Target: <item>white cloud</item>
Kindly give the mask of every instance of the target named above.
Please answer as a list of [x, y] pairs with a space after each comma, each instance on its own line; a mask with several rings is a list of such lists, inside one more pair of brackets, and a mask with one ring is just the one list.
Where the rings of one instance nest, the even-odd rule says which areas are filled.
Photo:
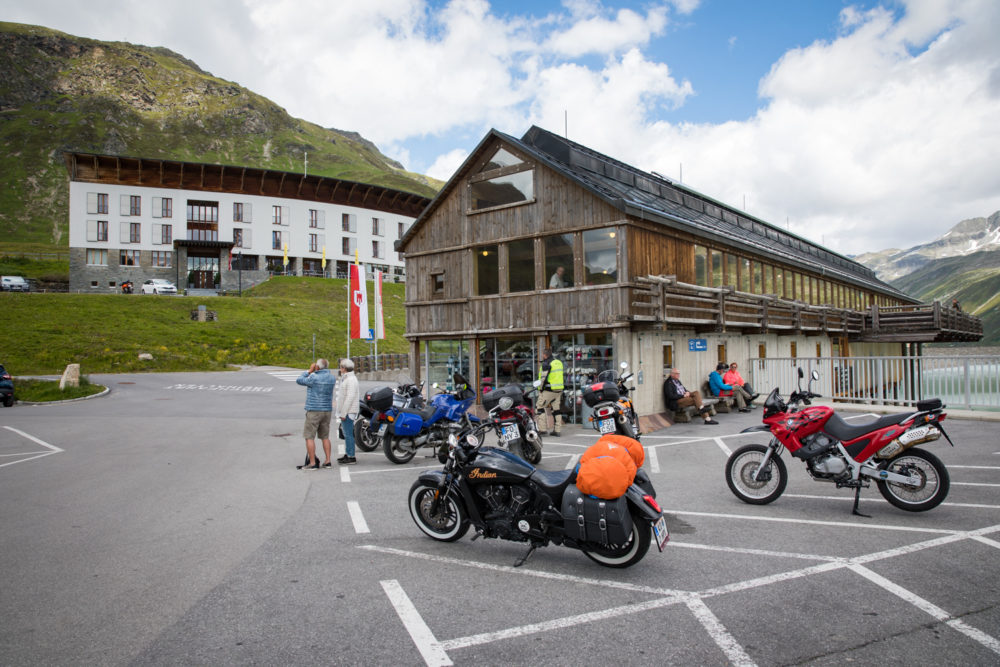
[[602, 14], [599, 7], [589, 6], [587, 12], [574, 12], [572, 24], [567, 28], [554, 32], [547, 41], [546, 47], [558, 55], [574, 58], [589, 53], [605, 54], [618, 52], [632, 47], [638, 44], [645, 44], [653, 37], [662, 33], [667, 24], [667, 9], [661, 6], [651, 8], [645, 17], [629, 9], [621, 9], [611, 18]]
[[426, 170], [425, 174], [434, 178], [444, 181], [448, 181], [469, 155], [468, 151], [464, 149], [454, 149], [438, 157], [434, 163]]

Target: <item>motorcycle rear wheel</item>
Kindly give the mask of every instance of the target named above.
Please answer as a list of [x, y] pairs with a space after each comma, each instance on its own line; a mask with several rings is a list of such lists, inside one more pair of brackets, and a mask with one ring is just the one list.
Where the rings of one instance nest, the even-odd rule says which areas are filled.
[[427, 484], [418, 480], [411, 487], [408, 498], [408, 504], [411, 516], [422, 532], [436, 540], [446, 542], [456, 541], [465, 535], [470, 525], [465, 513], [464, 507], [450, 495], [440, 508], [436, 516], [431, 514], [431, 508], [434, 500], [439, 491], [436, 487]]
[[392, 462], [398, 464], [405, 464], [414, 458], [416, 451], [399, 447], [402, 439], [396, 436], [386, 435], [382, 440], [383, 448], [385, 455]]
[[907, 475], [917, 474], [922, 480], [919, 486], [914, 487], [881, 480], [877, 480], [877, 486], [881, 494], [889, 503], [902, 510], [914, 512], [927, 511], [939, 505], [946, 497], [950, 489], [950, 476], [942, 462], [934, 455], [922, 449], [911, 448], [894, 458], [879, 465], [880, 469]]
[[772, 455], [767, 468], [755, 481], [753, 477], [768, 448], [764, 445], [750, 444], [736, 450], [727, 460], [725, 472], [727, 484], [735, 496], [749, 504], [762, 505], [771, 503], [783, 493], [787, 483], [787, 471], [784, 463], [779, 455]]
[[377, 434], [373, 433], [369, 430], [369, 420], [365, 419], [359, 419], [354, 424], [354, 434], [356, 447], [366, 452], [371, 452], [378, 448], [380, 443]]
[[615, 568], [625, 568], [637, 563], [645, 556], [651, 543], [652, 527], [643, 521], [641, 526], [633, 520], [631, 532], [627, 542], [623, 545], [613, 545], [609, 546], [597, 545], [589, 546], [583, 550], [584, 554], [593, 561], [603, 566]]

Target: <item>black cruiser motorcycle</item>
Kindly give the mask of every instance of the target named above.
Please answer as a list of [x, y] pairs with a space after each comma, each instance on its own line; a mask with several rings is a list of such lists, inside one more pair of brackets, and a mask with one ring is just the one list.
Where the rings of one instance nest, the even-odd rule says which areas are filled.
[[552, 471], [537, 468], [506, 450], [482, 446], [488, 424], [473, 425], [467, 420], [453, 425], [448, 438], [448, 456], [443, 469], [424, 472], [411, 487], [408, 498], [409, 512], [417, 525], [428, 537], [445, 542], [457, 541], [473, 526], [477, 537], [495, 538], [527, 543], [529, 549], [513, 566], [521, 566], [536, 548], [551, 543], [577, 549], [601, 566], [621, 568], [632, 566], [644, 557], [654, 535], [660, 552], [670, 537], [649, 477], [640, 469], [625, 495], [613, 500], [603, 500], [583, 494], [575, 485], [576, 469]]

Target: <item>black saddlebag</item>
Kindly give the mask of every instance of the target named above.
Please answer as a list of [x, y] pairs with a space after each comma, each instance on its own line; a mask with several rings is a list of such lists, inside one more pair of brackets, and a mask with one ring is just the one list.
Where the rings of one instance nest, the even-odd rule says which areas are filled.
[[626, 543], [631, 531], [631, 520], [625, 496], [612, 500], [599, 499], [583, 493], [574, 485], [570, 485], [563, 494], [562, 511], [566, 536], [576, 541], [601, 543], [605, 545]]

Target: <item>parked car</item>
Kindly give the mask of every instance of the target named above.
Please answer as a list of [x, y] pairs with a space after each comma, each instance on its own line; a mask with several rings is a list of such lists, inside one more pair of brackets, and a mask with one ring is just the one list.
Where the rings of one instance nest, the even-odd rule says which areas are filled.
[[6, 407], [11, 407], [14, 402], [14, 384], [11, 376], [6, 370], [3, 365], [0, 365], [0, 402]]
[[164, 279], [149, 279], [144, 282], [141, 288], [141, 294], [178, 294], [174, 284]]
[[22, 276], [3, 276], [0, 279], [0, 285], [3, 291], [12, 291], [27, 292], [30, 288], [28, 283]]

